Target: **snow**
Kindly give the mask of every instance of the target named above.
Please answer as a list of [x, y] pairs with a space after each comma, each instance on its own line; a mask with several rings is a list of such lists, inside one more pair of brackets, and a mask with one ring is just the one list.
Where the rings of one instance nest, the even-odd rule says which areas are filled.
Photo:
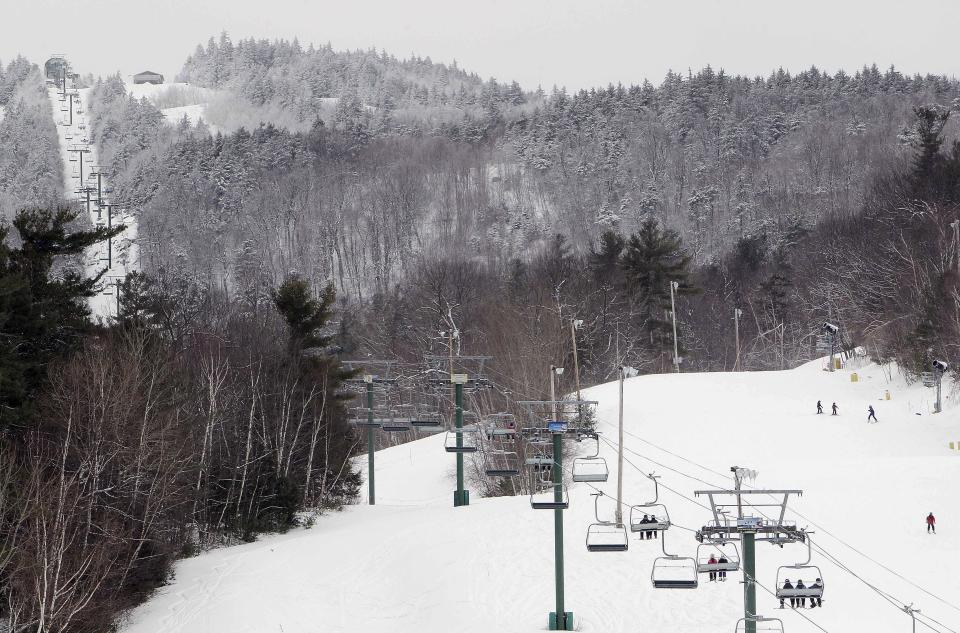
[[[186, 116], [192, 125], [196, 125], [201, 118], [208, 124], [211, 134], [216, 134], [217, 130], [214, 126], [210, 126], [206, 112], [210, 102], [218, 95], [219, 91], [191, 85], [187, 83], [176, 82], [156, 85], [127, 83], [126, 88], [129, 95], [137, 99], [146, 98], [160, 108], [168, 123], [176, 125]], [[175, 106], [163, 107], [172, 101], [180, 104]]]
[[[933, 389], [907, 384], [897, 371], [867, 363], [830, 373], [821, 360], [786, 372], [652, 375], [627, 379], [625, 390], [625, 459], [624, 476], [624, 504], [650, 501], [653, 487], [643, 473], [655, 471], [661, 476], [660, 498], [674, 524], [663, 540], [642, 541], [631, 533], [629, 552], [587, 553], [583, 539], [594, 516], [593, 491], [616, 494], [617, 383], [584, 390], [584, 398], [598, 400], [598, 430], [602, 432], [601, 453], [611, 468], [608, 483], [571, 485], [569, 510], [565, 512], [566, 604], [581, 631], [660, 631], [678, 633], [731, 630], [742, 613], [742, 573], [730, 572], [726, 583], [710, 583], [704, 574], [697, 590], [653, 589], [649, 574], [663, 543], [668, 552], [695, 557], [697, 546], [690, 530], [709, 521], [709, 513], [688, 499], [694, 490], [730, 486], [729, 468], [733, 465], [759, 470], [756, 487], [804, 489], [786, 515], [814, 532], [813, 541], [873, 584], [955, 630], [960, 626], [960, 613], [851, 549], [849, 545], [955, 605], [960, 594], [960, 576], [947, 561], [960, 562], [960, 506], [955, 502], [960, 458], [946, 443], [960, 441], [956, 396], [947, 400], [943, 414], [931, 415]], [[469, 507], [452, 508], [454, 457], [443, 450], [443, 433], [376, 453], [377, 506], [357, 505], [318, 519], [314, 527], [214, 551], [177, 563], [175, 581], [132, 613], [124, 633], [368, 632], [411, 631], [427, 633], [543, 630], [553, 605], [553, 512], [533, 511], [525, 497], [472, 498]], [[758, 607], [762, 615], [783, 618], [788, 633], [818, 631], [801, 613], [832, 633], [908, 631], [910, 618], [815, 551], [825, 584], [823, 608], [798, 612], [777, 609], [777, 600], [758, 587]], [[805, 560], [806, 548], [797, 544], [780, 548], [757, 544], [758, 583], [772, 589], [779, 566]], [[841, 407], [838, 417], [814, 414], [816, 400]], [[925, 534], [924, 517], [934, 511], [940, 532], [934, 536]], [[790, 570], [790, 579], [812, 581], [814, 572]], [[867, 404], [875, 406], [879, 424], [865, 423]], [[601, 497], [601, 516], [613, 514], [613, 500]]]
[[[91, 140], [89, 89], [79, 89], [74, 104], [72, 125], [68, 125], [69, 113], [60, 112], [59, 90], [51, 86], [48, 91], [57, 124], [60, 152], [64, 167], [64, 190], [69, 201], [86, 208], [86, 196], [75, 192], [82, 186], [97, 186], [97, 179], [89, 179], [87, 175], [99, 165], [99, 150]], [[108, 267], [108, 244], [104, 243], [89, 248], [84, 257], [85, 275], [90, 278], [104, 271], [100, 292], [89, 300], [92, 316], [96, 319], [105, 319], [116, 314], [116, 282], [123, 279], [127, 273], [139, 270], [139, 248], [136, 243], [137, 233], [137, 219], [135, 214], [121, 207], [113, 207], [112, 225], [125, 224], [126, 229], [112, 240], [112, 256]], [[107, 207], [100, 208], [96, 201], [96, 193], [92, 192], [89, 210], [90, 225], [107, 224]], [[110, 190], [106, 178], [101, 178], [101, 186], [106, 190]], [[83, 154], [68, 151], [79, 147], [88, 151]], [[80, 178], [80, 155], [83, 161], [83, 183]], [[105, 202], [109, 203], [113, 197], [108, 193], [104, 193]], [[77, 99], [82, 106], [82, 113], [78, 112]], [[70, 162], [73, 157], [79, 162]]]
[[[196, 125], [202, 118], [206, 123], [206, 110], [207, 104], [203, 103], [184, 106], [165, 108], [161, 110], [168, 123], [178, 125], [185, 115], [191, 125]], [[216, 134], [217, 129], [208, 123], [211, 134]]]

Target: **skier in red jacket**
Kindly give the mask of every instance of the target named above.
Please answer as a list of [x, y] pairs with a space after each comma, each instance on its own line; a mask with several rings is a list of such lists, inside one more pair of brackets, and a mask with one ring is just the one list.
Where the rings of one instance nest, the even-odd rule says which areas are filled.
[[936, 520], [932, 512], [928, 514], [926, 519], [927, 527], [927, 532], [930, 533], [931, 531], [935, 534], [936, 533], [935, 526]]

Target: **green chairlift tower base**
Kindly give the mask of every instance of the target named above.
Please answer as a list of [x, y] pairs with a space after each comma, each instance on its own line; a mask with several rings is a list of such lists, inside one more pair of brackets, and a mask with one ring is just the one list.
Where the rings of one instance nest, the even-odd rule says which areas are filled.
[[564, 613], [564, 617], [559, 622], [558, 620], [556, 612], [550, 612], [548, 626], [551, 631], [559, 630], [564, 631], [570, 631], [574, 630], [574, 618], [572, 610]]

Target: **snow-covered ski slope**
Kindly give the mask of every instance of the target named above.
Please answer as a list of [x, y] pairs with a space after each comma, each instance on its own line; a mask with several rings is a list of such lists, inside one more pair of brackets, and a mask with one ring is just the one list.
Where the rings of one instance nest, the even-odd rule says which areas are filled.
[[[856, 369], [860, 382], [850, 382], [851, 368], [826, 373], [821, 360], [791, 371], [662, 375], [629, 378], [625, 390], [625, 503], [648, 501], [653, 489], [643, 472], [661, 474], [661, 498], [676, 525], [666, 534], [668, 551], [695, 556], [693, 529], [709, 520], [709, 513], [689, 499], [695, 489], [731, 486], [730, 465], [758, 469], [757, 487], [804, 489], [787, 514], [814, 532], [813, 542], [871, 584], [942, 623], [935, 631], [960, 630], [960, 496], [960, 454], [949, 452], [947, 441], [960, 441], [960, 410], [951, 399], [942, 414], [931, 415], [933, 389], [907, 384], [895, 373], [889, 382], [882, 368], [868, 364]], [[543, 630], [554, 604], [553, 512], [531, 510], [527, 498], [472, 498], [470, 507], [452, 508], [454, 456], [444, 452], [442, 434], [377, 453], [377, 507], [359, 505], [319, 519], [315, 526], [241, 546], [212, 551], [177, 564], [175, 581], [133, 613], [124, 633], [502, 632]], [[583, 540], [594, 511], [591, 484], [573, 484], [566, 519], [566, 604], [581, 631], [675, 633], [732, 632], [741, 612], [742, 574], [733, 572], [726, 583], [702, 582], [697, 590], [653, 589], [649, 575], [661, 543], [632, 539], [625, 553], [587, 553]], [[825, 581], [823, 609], [779, 611], [775, 598], [758, 587], [758, 609], [763, 615], [783, 617], [787, 633], [820, 631], [805, 616], [830, 633], [909, 632], [911, 618], [823, 555], [813, 553]], [[617, 383], [586, 389], [584, 397], [599, 400], [599, 429], [605, 438], [601, 454], [610, 462], [610, 482], [595, 485], [611, 495], [616, 492]], [[757, 581], [772, 590], [779, 565], [804, 561], [805, 546], [757, 544]], [[923, 519], [933, 510], [940, 533], [927, 536]], [[879, 424], [865, 423], [868, 403], [876, 408]], [[814, 572], [791, 573], [791, 580], [812, 581]], [[823, 400], [827, 415], [815, 415], [816, 400]], [[828, 415], [833, 401], [841, 407], [838, 418]], [[612, 515], [611, 500], [600, 511]]]
[[[63, 92], [54, 87], [49, 87], [48, 92], [57, 125], [61, 157], [64, 167], [64, 190], [71, 204], [80, 205], [88, 217], [92, 226], [125, 225], [125, 230], [111, 241], [109, 245], [105, 242], [90, 248], [85, 255], [84, 267], [88, 278], [103, 272], [99, 293], [88, 301], [94, 319], [104, 319], [116, 315], [116, 282], [123, 279], [127, 273], [139, 270], [139, 248], [137, 242], [137, 216], [118, 204], [112, 207], [112, 216], [108, 219], [108, 204], [114, 202], [110, 185], [105, 177], [101, 176], [98, 189], [98, 179], [90, 174], [96, 173], [100, 165], [98, 149], [93, 141], [89, 118], [89, 89], [69, 89], [75, 93], [72, 126], [69, 112], [62, 112], [69, 104], [60, 101]], [[90, 202], [88, 207], [86, 193], [77, 193], [86, 188], [90, 190]], [[98, 194], [103, 196], [102, 204]]]

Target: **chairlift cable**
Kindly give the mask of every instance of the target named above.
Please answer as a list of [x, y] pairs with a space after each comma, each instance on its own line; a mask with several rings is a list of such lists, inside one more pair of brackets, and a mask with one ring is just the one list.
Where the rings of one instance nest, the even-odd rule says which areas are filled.
[[[953, 609], [960, 611], [960, 607], [929, 591], [918, 584], [912, 581], [848, 543], [819, 524], [788, 505], [787, 507], [793, 514], [809, 523], [825, 534], [833, 538], [845, 546], [874, 563], [883, 569]], [[657, 465], [677, 473], [692, 480], [712, 486], [717, 485], [660, 463], [633, 450], [624, 445], [625, 450]], [[676, 454], [655, 445], [631, 433], [624, 431], [635, 438], [644, 441], [654, 447], [705, 470], [727, 478], [728, 477], [695, 461]], [[766, 517], [770, 518], [761, 510], [748, 502], [744, 502]], [[603, 439], [613, 447], [617, 447], [612, 441], [605, 438]], [[669, 490], [677, 494], [677, 492], [664, 485]], [[816, 545], [815, 546], [822, 550], [822, 546]], [[754, 488], [747, 483], [746, 487]]]

